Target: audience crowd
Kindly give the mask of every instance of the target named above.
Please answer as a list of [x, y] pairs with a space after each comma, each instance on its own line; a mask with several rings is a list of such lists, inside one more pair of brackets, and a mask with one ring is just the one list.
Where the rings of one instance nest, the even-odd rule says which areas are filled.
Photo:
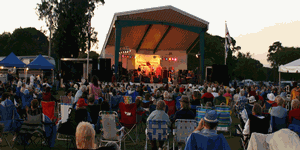
[[[123, 96], [131, 96], [131, 103], [136, 103], [136, 111], [140, 118], [140, 122], [146, 123], [150, 120], [156, 119], [165, 120], [170, 129], [174, 129], [174, 124], [177, 119], [196, 119], [196, 107], [199, 106], [213, 107], [217, 105], [229, 105], [234, 115], [240, 118], [242, 134], [246, 137], [251, 135], [254, 132], [265, 134], [273, 133], [274, 128], [271, 123], [272, 117], [283, 118], [287, 120], [285, 128], [295, 120], [300, 120], [300, 113], [299, 90], [296, 82], [288, 98], [288, 92], [282, 89], [279, 93], [277, 87], [258, 86], [242, 87], [230, 87], [217, 83], [206, 82], [202, 85], [194, 85], [190, 84], [186, 85], [156, 84], [152, 86], [140, 83], [125, 82], [117, 83], [108, 83], [100, 82], [96, 76], [93, 76], [90, 84], [86, 81], [80, 82], [70, 82], [62, 84], [59, 86], [49, 84], [47, 80], [43, 81], [39, 78], [30, 78], [30, 81], [20, 80], [16, 79], [5, 83], [0, 82], [0, 94], [2, 95], [0, 107], [0, 114], [3, 119], [4, 107], [11, 105], [15, 105], [14, 117], [27, 120], [28, 115], [33, 116], [43, 113], [41, 105], [41, 101], [61, 103], [61, 98], [54, 98], [59, 87], [64, 88], [65, 96], [70, 102], [73, 109], [67, 122], [61, 122], [59, 116], [56, 118], [50, 118], [57, 126], [58, 133], [73, 134], [76, 138], [76, 143], [77, 149], [102, 149], [106, 148], [115, 149], [120, 149], [115, 143], [108, 143], [106, 146], [100, 147], [96, 144], [95, 136], [98, 132], [99, 128], [97, 124], [100, 111], [116, 111], [120, 120], [120, 103], [128, 103]], [[206, 112], [205, 117], [201, 119], [198, 126], [194, 132], [207, 137], [218, 135], [216, 128], [218, 125], [217, 112], [214, 110]], [[158, 141], [158, 147], [156, 141], [151, 141], [152, 149], [162, 149], [164, 145], [164, 141]], [[192, 138], [187, 138], [186, 144], [190, 143]], [[3, 124], [0, 124], [0, 131], [3, 131]], [[18, 131], [16, 131], [14, 136], [18, 136]], [[24, 103], [29, 100], [31, 103]], [[257, 121], [257, 125], [253, 124]]]

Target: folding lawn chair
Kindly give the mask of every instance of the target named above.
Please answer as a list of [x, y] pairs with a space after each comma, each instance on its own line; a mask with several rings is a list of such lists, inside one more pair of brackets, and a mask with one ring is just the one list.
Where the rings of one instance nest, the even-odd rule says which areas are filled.
[[280, 117], [271, 116], [271, 120], [272, 132], [273, 133], [283, 128], [287, 128], [287, 117], [279, 118]]
[[204, 118], [205, 115], [207, 111], [212, 110], [212, 107], [205, 107], [197, 106], [196, 109], [196, 121], [199, 122], [200, 122], [202, 118]]
[[147, 141], [149, 140], [166, 141], [167, 141], [167, 149], [169, 149], [169, 134], [170, 130], [167, 124], [167, 121], [163, 120], [148, 120], [147, 127], [147, 129], [145, 131], [146, 135], [146, 139], [145, 150], [147, 150]]
[[230, 109], [231, 111], [230, 106], [222, 105], [216, 105], [215, 107], [215, 111], [216, 110], [218, 115], [218, 119], [219, 123], [218, 124], [217, 131], [225, 131], [230, 133], [230, 135], [231, 137], [231, 133], [230, 128], [232, 120], [231, 121], [230, 111]]
[[[61, 100], [60, 107], [59, 117], [60, 119], [58, 122], [58, 126], [63, 123], [66, 123], [69, 117], [69, 115], [71, 112], [72, 108], [72, 104], [70, 99], [66, 96], [61, 96], [60, 99]], [[57, 134], [57, 139], [60, 140], [67, 140], [69, 141], [73, 139], [68, 139], [69, 136], [66, 137], [68, 138], [62, 138], [60, 137], [60, 133]]]
[[[122, 102], [119, 105], [121, 116], [120, 123], [126, 128], [130, 130], [127, 133], [125, 129], [125, 134], [124, 139], [128, 135], [134, 144], [136, 144], [138, 136], [137, 127], [137, 115], [136, 111], [137, 107], [135, 103], [131, 104], [126, 104]], [[136, 130], [136, 142], [134, 141], [130, 135], [130, 132], [135, 128]]]
[[42, 101], [41, 102], [43, 114], [47, 116], [52, 120], [56, 119], [55, 118], [54, 114], [55, 112], [55, 102], [53, 101], [50, 102]]
[[[100, 143], [100, 148], [102, 144], [102, 142], [116, 142], [120, 145], [119, 146], [121, 150], [121, 143], [124, 138], [124, 129], [119, 122], [118, 116], [117, 112], [113, 111], [100, 111], [99, 114], [99, 116], [96, 127], [96, 132], [99, 131], [100, 131], [100, 138], [98, 138]], [[125, 139], [124, 141], [124, 150], [125, 148]]]
[[175, 128], [177, 129], [173, 129], [173, 136], [174, 134], [173, 141], [173, 150], [175, 150], [175, 142], [180, 143], [185, 143], [189, 135], [196, 129], [197, 125], [197, 121], [193, 119], [177, 119], [175, 122]]

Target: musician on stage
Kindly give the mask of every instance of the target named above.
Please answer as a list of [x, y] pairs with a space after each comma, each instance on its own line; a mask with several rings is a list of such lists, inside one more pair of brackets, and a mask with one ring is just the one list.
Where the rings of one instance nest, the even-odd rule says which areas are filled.
[[157, 65], [159, 66], [156, 68], [155, 74], [157, 78], [160, 78], [161, 76], [162, 69], [161, 65]]

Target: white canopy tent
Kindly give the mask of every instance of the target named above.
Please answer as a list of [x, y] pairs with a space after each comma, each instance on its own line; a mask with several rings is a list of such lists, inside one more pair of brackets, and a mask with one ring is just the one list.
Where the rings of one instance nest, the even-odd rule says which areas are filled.
[[280, 89], [281, 87], [281, 72], [288, 73], [297, 73], [299, 72], [300, 74], [300, 59], [296, 59], [298, 60], [295, 60], [287, 64], [279, 66], [278, 70], [279, 72], [279, 90], [282, 90]]

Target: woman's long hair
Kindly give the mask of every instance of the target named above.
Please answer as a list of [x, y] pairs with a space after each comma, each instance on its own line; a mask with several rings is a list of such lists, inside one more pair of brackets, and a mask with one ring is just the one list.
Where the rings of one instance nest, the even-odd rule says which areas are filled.
[[98, 77], [94, 75], [92, 78], [92, 84], [97, 87], [99, 86], [98, 83]]

